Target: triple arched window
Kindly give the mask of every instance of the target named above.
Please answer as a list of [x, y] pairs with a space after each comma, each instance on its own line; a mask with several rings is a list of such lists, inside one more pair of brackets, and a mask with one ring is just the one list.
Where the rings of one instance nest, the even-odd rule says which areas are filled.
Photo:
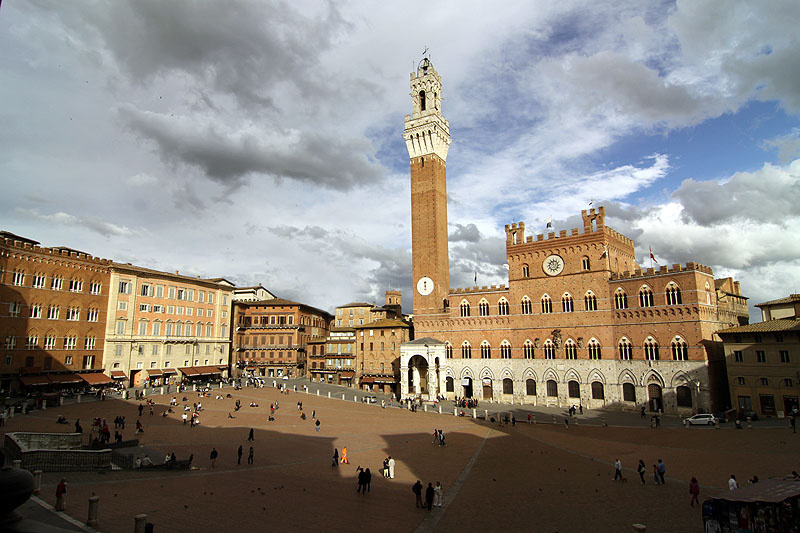
[[619, 310], [628, 308], [627, 294], [621, 289], [618, 289], [614, 295], [615, 305], [615, 309]]
[[674, 282], [670, 282], [666, 289], [666, 301], [667, 305], [678, 305], [682, 303], [681, 292], [679, 287]]
[[448, 342], [445, 347], [446, 357], [446, 359], [452, 359], [453, 357], [453, 347]]
[[461, 302], [460, 307], [460, 313], [462, 317], [469, 317], [470, 315], [470, 307], [469, 303], [465, 300]]
[[678, 361], [688, 361], [688, 347], [686, 343], [680, 336], [676, 336], [671, 343], [672, 354], [673, 360]]
[[619, 342], [618, 347], [620, 360], [632, 360], [632, 346], [630, 342], [627, 338], [623, 337]]
[[524, 296], [521, 303], [521, 310], [522, 314], [532, 314], [532, 303], [530, 299], [526, 296]]
[[645, 360], [659, 360], [659, 346], [656, 340], [649, 336], [645, 341], [644, 346]]
[[509, 305], [508, 301], [504, 298], [499, 301], [498, 306], [498, 314], [501, 315], [509, 315]]
[[479, 303], [479, 315], [482, 316], [489, 316], [489, 305], [487, 301], [482, 299]]
[[462, 344], [461, 348], [462, 356], [463, 359], [471, 359], [471, 346], [468, 341], [464, 341]]
[[601, 360], [601, 345], [596, 339], [592, 338], [588, 344], [588, 349], [589, 359], [594, 360]]
[[500, 353], [501, 359], [511, 359], [511, 353], [512, 349], [510, 343], [507, 341], [503, 341], [503, 342], [500, 347]]
[[577, 359], [577, 347], [575, 343], [572, 339], [568, 339], [565, 343], [565, 358], [572, 360]]
[[585, 311], [597, 311], [597, 299], [592, 291], [587, 291], [584, 298], [585, 306]]
[[481, 358], [484, 359], [490, 359], [491, 357], [491, 347], [488, 341], [483, 341], [481, 344], [480, 348]]
[[544, 353], [545, 359], [555, 359], [555, 346], [549, 338], [544, 345]]
[[639, 295], [639, 303], [640, 307], [652, 307], [654, 304], [653, 293], [651, 289], [645, 285], [640, 288]]
[[570, 313], [574, 311], [573, 298], [569, 293], [565, 293], [562, 297], [562, 305], [564, 313]]
[[533, 342], [532, 344], [530, 340], [526, 340], [523, 346], [523, 350], [524, 358], [527, 359], [533, 359], [534, 357], [534, 347]]
[[552, 313], [552, 301], [548, 294], [546, 294], [542, 297], [541, 302], [541, 306], [542, 312], [543, 314], [547, 314]]

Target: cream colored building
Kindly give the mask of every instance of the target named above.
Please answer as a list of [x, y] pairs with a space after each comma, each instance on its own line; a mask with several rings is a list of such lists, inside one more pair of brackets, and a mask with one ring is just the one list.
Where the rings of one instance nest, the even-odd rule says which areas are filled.
[[110, 269], [110, 286], [103, 358], [105, 367], [114, 379], [121, 379], [128, 386], [157, 385], [178, 381], [184, 378], [224, 376], [228, 374], [230, 355], [230, 325], [234, 285], [223, 278], [203, 279], [153, 270], [128, 264], [113, 263]]

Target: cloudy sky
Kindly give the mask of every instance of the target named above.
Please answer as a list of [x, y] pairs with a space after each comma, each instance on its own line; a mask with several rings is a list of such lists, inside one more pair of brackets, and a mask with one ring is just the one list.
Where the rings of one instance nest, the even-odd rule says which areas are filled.
[[329, 310], [351, 301], [382, 301], [386, 289], [402, 289], [405, 311], [411, 311], [410, 195], [407, 152], [402, 136], [405, 115], [410, 113], [409, 76], [426, 48], [443, 79], [443, 111], [454, 139], [447, 160], [452, 287], [495, 283], [505, 283], [504, 224], [523, 220], [535, 234], [552, 215], [556, 230], [574, 228], [590, 200], [608, 207], [608, 224], [635, 240], [642, 265], [651, 246], [660, 264], [696, 261], [713, 267], [717, 276], [736, 276], [752, 304], [800, 291], [800, 43], [797, 32], [800, 4], [797, 0], [757, 2], [507, 2], [498, 10], [485, 1], [400, 2], [81, 0], [5, 1], [0, 9], [0, 229], [124, 262], [193, 275], [225, 277], [241, 285], [262, 283], [276, 294]]

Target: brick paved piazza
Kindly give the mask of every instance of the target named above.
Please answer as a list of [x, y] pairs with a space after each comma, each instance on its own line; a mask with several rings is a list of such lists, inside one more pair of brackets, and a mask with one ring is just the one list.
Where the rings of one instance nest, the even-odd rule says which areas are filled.
[[[203, 398], [202, 424], [194, 430], [180, 422], [180, 409], [166, 417], [158, 416], [171, 396], [151, 396], [157, 403], [155, 417], [144, 411], [142, 445], [163, 454], [174, 451], [180, 460], [194, 454], [193, 471], [125, 471], [68, 473], [68, 514], [84, 522], [90, 495], [100, 495], [99, 530], [111, 532], [133, 531], [134, 515], [145, 512], [157, 531], [248, 531], [270, 529], [297, 531], [464, 531], [630, 531], [633, 523], [645, 523], [650, 531], [702, 531], [700, 509], [689, 507], [688, 480], [694, 474], [701, 482], [701, 498], [724, 488], [731, 472], [743, 483], [755, 473], [762, 479], [797, 471], [798, 437], [785, 429], [758, 428], [753, 430], [610, 427], [519, 423], [514, 427], [500, 427], [466, 418], [394, 409], [297, 393], [281, 394], [274, 388], [231, 390], [235, 399]], [[118, 413], [127, 416], [125, 438], [132, 437], [138, 402], [111, 400], [62, 406], [13, 418], [3, 430], [70, 431], [73, 426], [53, 423], [60, 413], [72, 421], [79, 416], [85, 429], [93, 416], [106, 417], [110, 424]], [[417, 479], [444, 484], [445, 507], [431, 512], [415, 509], [411, 486]], [[662, 457], [667, 467], [667, 485], [655, 486], [648, 471], [646, 486], [639, 485], [634, 469], [640, 457], [650, 466]], [[356, 467], [360, 465], [373, 470], [371, 493], [363, 497], [356, 493]], [[50, 472], [43, 477], [42, 498], [52, 505], [59, 474]], [[379, 473], [383, 459], [389, 454], [397, 459], [396, 480], [384, 480]], [[331, 468], [332, 449], [347, 447], [350, 464]], [[255, 465], [246, 465], [248, 428], [255, 427]], [[615, 457], [621, 458], [628, 482], [611, 482]], [[448, 446], [440, 449], [431, 443], [433, 427], [444, 429]], [[270, 402], [281, 401], [274, 423], [266, 421]], [[237, 397], [244, 405], [233, 420], [227, 417]], [[209, 454], [213, 446], [220, 450], [216, 468], [210, 468]], [[321, 420], [321, 431], [316, 433], [310, 416], [313, 409]], [[309, 419], [301, 420], [295, 403], [302, 400]], [[237, 466], [235, 449], [244, 444], [245, 459]], [[188, 391], [178, 396], [194, 402], [197, 395]], [[259, 408], [246, 407], [253, 400]]]

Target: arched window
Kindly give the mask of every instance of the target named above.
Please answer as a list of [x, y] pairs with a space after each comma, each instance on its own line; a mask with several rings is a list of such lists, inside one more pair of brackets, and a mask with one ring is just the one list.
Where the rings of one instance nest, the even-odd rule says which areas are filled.
[[645, 285], [640, 288], [639, 295], [639, 303], [640, 307], [650, 307], [654, 306], [653, 293], [651, 289]]
[[527, 278], [530, 277], [530, 272], [529, 265], [527, 264], [523, 264], [522, 267], [522, 276], [523, 278]]
[[549, 296], [549, 295], [546, 294], [542, 297], [541, 302], [541, 306], [542, 312], [543, 314], [547, 314], [552, 313], [552, 301]]
[[615, 309], [619, 310], [628, 308], [627, 294], [621, 289], [618, 289], [615, 293], [614, 297], [615, 301]]
[[526, 395], [531, 396], [535, 396], [536, 394], [536, 380], [530, 378], [526, 380]]
[[446, 359], [452, 359], [453, 357], [453, 347], [448, 342], [445, 347], [446, 357]]
[[591, 338], [588, 344], [588, 349], [589, 359], [594, 360], [601, 360], [601, 345], [595, 338]]
[[453, 377], [447, 376], [445, 380], [445, 387], [446, 392], [454, 392], [454, 381]]
[[596, 297], [591, 290], [586, 293], [584, 298], [585, 306], [585, 311], [597, 311], [597, 301]]
[[488, 316], [489, 314], [489, 305], [487, 301], [482, 299], [479, 303], [479, 315], [482, 316]]
[[645, 341], [644, 345], [645, 359], [648, 360], [659, 360], [659, 346], [656, 340], [649, 336]]
[[673, 360], [678, 361], [688, 361], [688, 347], [686, 343], [680, 336], [676, 336], [672, 341], [671, 346], [672, 350], [672, 354]]
[[603, 383], [598, 381], [591, 382], [592, 399], [599, 400], [604, 400], [604, 387]]
[[623, 383], [623, 401], [634, 402], [636, 401], [635, 386], [631, 383]]
[[426, 109], [426, 94], [424, 90], [419, 91], [420, 111], [425, 111]]
[[491, 357], [491, 347], [488, 341], [483, 341], [481, 344], [480, 348], [481, 356], [482, 359], [490, 359]]
[[577, 357], [577, 347], [572, 339], [568, 339], [565, 343], [565, 359], [575, 360]]
[[547, 383], [547, 396], [550, 397], [556, 397], [558, 396], [557, 387], [557, 382], [554, 380], [548, 380]]
[[501, 315], [508, 315], [509, 313], [509, 305], [508, 301], [504, 298], [499, 301], [498, 306], [498, 314]]
[[562, 305], [564, 313], [570, 313], [574, 311], [573, 299], [569, 293], [565, 293], [562, 297]]
[[460, 312], [462, 317], [469, 317], [470, 315], [470, 307], [469, 303], [465, 300], [463, 300], [460, 305]]
[[463, 359], [471, 359], [471, 346], [468, 341], [464, 341], [461, 346], [462, 356]]
[[618, 347], [620, 360], [632, 360], [632, 346], [627, 338], [623, 337], [619, 342]]
[[585, 272], [586, 271], [590, 270], [590, 261], [589, 257], [585, 256], [582, 259], [582, 268]]
[[674, 282], [670, 282], [666, 289], [666, 301], [667, 305], [678, 305], [682, 303], [681, 294], [680, 288]]
[[710, 286], [709, 282], [706, 282], [705, 285], [706, 296], [707, 304], [711, 306], [711, 297]]
[[683, 385], [676, 388], [676, 398], [678, 407], [691, 407], [693, 406], [691, 390], [688, 386]]
[[544, 345], [544, 351], [545, 359], [555, 359], [555, 346], [549, 338]]
[[526, 296], [524, 296], [521, 303], [521, 310], [522, 314], [532, 314], [532, 303], [530, 299]]
[[526, 359], [533, 359], [534, 357], [534, 347], [533, 343], [529, 340], [526, 340], [523, 346], [523, 351], [525, 360]]
[[504, 378], [502, 383], [503, 385], [503, 394], [513, 394], [513, 383], [512, 379], [508, 378]]
[[580, 398], [580, 384], [576, 381], [572, 380], [568, 382], [568, 396], [571, 398]]
[[504, 340], [500, 347], [500, 351], [501, 359], [510, 359], [511, 357], [511, 346], [509, 342]]

